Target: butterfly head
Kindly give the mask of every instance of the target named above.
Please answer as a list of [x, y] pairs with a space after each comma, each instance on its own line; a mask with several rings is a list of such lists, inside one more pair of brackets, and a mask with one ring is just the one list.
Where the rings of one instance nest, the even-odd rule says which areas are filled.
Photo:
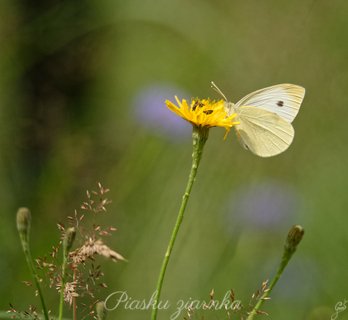
[[231, 102], [226, 101], [224, 104], [225, 110], [225, 111], [227, 114], [229, 116], [234, 113], [236, 113], [236, 111], [235, 104]]

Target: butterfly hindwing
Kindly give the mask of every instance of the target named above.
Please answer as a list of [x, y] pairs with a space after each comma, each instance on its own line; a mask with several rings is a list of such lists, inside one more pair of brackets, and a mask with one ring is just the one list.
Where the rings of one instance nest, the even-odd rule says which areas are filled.
[[290, 123], [276, 114], [260, 108], [251, 106], [239, 106], [236, 120], [240, 122], [235, 128], [243, 146], [255, 154], [262, 157], [268, 157], [276, 155], [286, 150], [291, 143], [294, 137], [294, 129]]

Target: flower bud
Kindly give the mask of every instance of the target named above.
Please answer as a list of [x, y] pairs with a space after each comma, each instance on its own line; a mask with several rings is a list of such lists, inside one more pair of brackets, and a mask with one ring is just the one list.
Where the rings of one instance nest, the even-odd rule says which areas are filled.
[[292, 254], [295, 252], [298, 245], [301, 241], [303, 237], [304, 233], [304, 230], [302, 226], [298, 225], [294, 225], [290, 230], [287, 237], [285, 245], [285, 249], [288, 254]]
[[69, 228], [68, 228], [65, 233], [63, 244], [66, 253], [67, 251], [67, 254], [70, 250], [72, 246], [75, 239], [76, 233], [76, 229], [73, 227]]
[[106, 319], [107, 311], [105, 307], [105, 305], [104, 301], [100, 301], [96, 304], [96, 308], [97, 318], [99, 320], [104, 320]]
[[22, 240], [28, 242], [30, 229], [31, 221], [31, 214], [29, 209], [24, 207], [18, 209], [17, 214], [16, 221], [17, 219], [17, 229]]

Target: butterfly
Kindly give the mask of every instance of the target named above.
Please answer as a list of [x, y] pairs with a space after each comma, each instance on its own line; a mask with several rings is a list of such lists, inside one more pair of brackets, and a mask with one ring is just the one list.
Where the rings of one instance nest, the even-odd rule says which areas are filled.
[[240, 122], [234, 127], [240, 142], [244, 148], [261, 157], [269, 157], [277, 155], [283, 152], [289, 147], [293, 140], [294, 136], [294, 129], [291, 124], [299, 110], [305, 94], [305, 89], [300, 86], [292, 84], [279, 84], [255, 91], [247, 95], [236, 103], [229, 102], [226, 97], [213, 81], [211, 82], [212, 88], [220, 94], [225, 101], [225, 108], [228, 115], [235, 113], [238, 114], [234, 120]]

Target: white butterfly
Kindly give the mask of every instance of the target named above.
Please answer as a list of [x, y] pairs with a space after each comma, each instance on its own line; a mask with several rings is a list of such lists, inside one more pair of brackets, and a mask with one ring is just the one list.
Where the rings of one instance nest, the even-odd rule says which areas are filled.
[[236, 103], [229, 102], [220, 89], [211, 81], [212, 88], [218, 92], [226, 101], [226, 112], [230, 115], [236, 112], [237, 116], [234, 120], [240, 123], [234, 127], [242, 145], [248, 150], [261, 157], [270, 157], [281, 153], [287, 149], [293, 141], [294, 135], [294, 130], [291, 124], [298, 112], [305, 94], [305, 90], [303, 87], [291, 84], [280, 84], [258, 90], [247, 95]]

